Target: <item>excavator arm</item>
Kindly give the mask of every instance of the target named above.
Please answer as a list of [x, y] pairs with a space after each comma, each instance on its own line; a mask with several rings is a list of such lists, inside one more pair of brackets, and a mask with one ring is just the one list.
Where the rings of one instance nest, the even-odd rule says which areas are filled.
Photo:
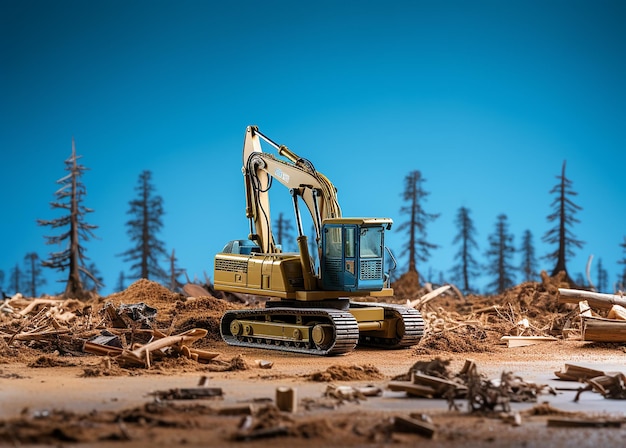
[[[341, 211], [337, 198], [337, 190], [327, 177], [316, 171], [312, 163], [294, 153], [285, 146], [277, 144], [260, 132], [256, 126], [248, 126], [245, 133], [243, 153], [243, 170], [246, 196], [246, 215], [250, 221], [250, 234], [249, 239], [258, 244], [263, 253], [280, 253], [273, 240], [272, 225], [270, 211], [269, 190], [274, 179], [288, 188], [293, 201], [298, 237], [304, 236], [301, 219], [299, 201], [303, 201], [311, 216], [316, 233], [316, 239], [318, 244], [321, 234], [322, 220], [329, 218], [341, 218]], [[274, 147], [283, 160], [262, 151], [261, 140]]]

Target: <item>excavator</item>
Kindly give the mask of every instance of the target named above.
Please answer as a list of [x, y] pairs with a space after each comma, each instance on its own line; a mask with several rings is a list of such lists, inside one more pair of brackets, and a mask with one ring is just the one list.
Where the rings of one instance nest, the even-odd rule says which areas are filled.
[[[348, 353], [358, 345], [371, 346], [389, 349], [409, 347], [417, 344], [423, 335], [424, 323], [418, 310], [395, 304], [374, 302], [393, 293], [385, 268], [386, 252], [393, 257], [384, 244], [384, 233], [393, 226], [390, 218], [342, 217], [335, 186], [306, 159], [299, 156], [283, 145], [279, 145], [260, 132], [257, 126], [248, 126], [244, 137], [242, 170], [244, 178], [246, 213], [251, 228], [248, 239], [231, 241], [215, 256], [214, 275], [214, 288], [218, 290], [267, 297], [264, 308], [227, 311], [221, 318], [220, 331], [225, 342], [231, 345], [327, 356]], [[269, 191], [275, 181], [286, 187], [291, 197], [296, 223], [298, 252], [283, 252], [281, 245], [276, 242], [272, 229]], [[316, 251], [316, 263], [310, 253], [308, 237], [304, 234], [301, 213], [302, 203], [309, 213], [315, 233], [312, 251]], [[261, 141], [275, 149], [278, 155], [262, 151]]]

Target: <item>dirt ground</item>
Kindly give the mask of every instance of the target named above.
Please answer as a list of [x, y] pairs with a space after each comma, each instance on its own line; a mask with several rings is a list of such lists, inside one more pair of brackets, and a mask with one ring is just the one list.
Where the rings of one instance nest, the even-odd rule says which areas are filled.
[[[577, 335], [576, 309], [555, 303], [557, 283], [544, 278], [544, 282], [520, 285], [497, 297], [441, 295], [419, 306], [428, 327], [419, 345], [403, 350], [382, 350], [359, 347], [349, 354], [333, 357], [320, 357], [227, 346], [219, 337], [218, 320], [226, 309], [262, 305], [252, 300], [176, 294], [151, 281], [141, 280], [120, 293], [86, 302], [65, 301], [60, 306], [42, 304], [28, 313], [18, 313], [34, 300], [12, 301], [13, 312], [0, 315], [0, 446], [83, 446], [106, 447], [153, 446], [407, 446], [468, 447], [491, 446], [529, 447], [538, 446], [622, 446], [626, 435], [625, 400], [610, 400], [593, 391], [582, 392], [575, 402], [581, 383], [558, 380], [555, 372], [563, 371], [566, 364], [576, 364], [607, 372], [626, 371], [626, 345], [582, 342]], [[158, 311], [150, 325], [166, 334], [177, 334], [194, 329], [206, 329], [206, 335], [191, 344], [203, 353], [217, 354], [216, 358], [197, 361], [179, 352], [153, 359], [149, 367], [121, 363], [115, 356], [83, 352], [84, 344], [115, 324], [105, 310], [141, 302]], [[511, 402], [505, 414], [503, 406], [473, 412], [468, 398], [417, 398], [389, 388], [390, 383], [405, 380], [416, 364], [431, 366], [455, 382], [467, 360], [472, 360], [483, 381], [501, 379], [503, 373], [511, 372], [537, 393], [523, 402]], [[532, 346], [508, 348], [499, 340], [502, 335], [556, 335], [556, 340]], [[395, 285], [397, 304], [420, 297], [426, 292], [413, 287], [406, 277]], [[293, 413], [276, 408], [277, 391], [295, 393]], [[432, 429], [432, 437], [413, 431], [405, 432], [399, 424], [404, 417]], [[200, 383], [217, 395], [184, 399], [184, 392], [197, 392]], [[551, 426], [548, 421], [583, 421], [592, 426]], [[140, 318], [130, 337], [141, 344]], [[519, 413], [517, 425], [509, 419]]]

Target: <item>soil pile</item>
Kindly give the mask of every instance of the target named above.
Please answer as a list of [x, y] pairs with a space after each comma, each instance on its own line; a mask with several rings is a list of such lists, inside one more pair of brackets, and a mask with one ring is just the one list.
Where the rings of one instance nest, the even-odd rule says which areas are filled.
[[376, 380], [383, 379], [384, 375], [373, 365], [366, 365], [362, 366], [358, 365], [347, 366], [343, 365], [334, 365], [329, 367], [324, 371], [315, 372], [308, 376], [311, 381], [327, 382], [334, 381], [357, 381]]

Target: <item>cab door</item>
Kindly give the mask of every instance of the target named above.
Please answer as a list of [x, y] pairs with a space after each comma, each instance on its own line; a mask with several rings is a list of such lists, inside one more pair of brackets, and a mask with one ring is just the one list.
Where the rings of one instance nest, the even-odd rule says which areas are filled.
[[321, 265], [322, 282], [324, 289], [331, 290], [354, 291], [357, 286], [357, 242], [358, 234], [356, 225], [325, 225], [322, 234], [323, 255], [324, 255]]

